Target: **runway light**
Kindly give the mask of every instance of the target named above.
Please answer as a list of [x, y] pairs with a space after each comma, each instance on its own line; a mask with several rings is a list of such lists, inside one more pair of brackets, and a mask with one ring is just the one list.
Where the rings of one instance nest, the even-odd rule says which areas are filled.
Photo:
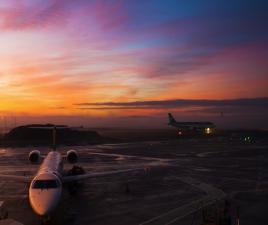
[[207, 127], [209, 128], [205, 128], [205, 133], [207, 134], [211, 134], [212, 132], [211, 128]]

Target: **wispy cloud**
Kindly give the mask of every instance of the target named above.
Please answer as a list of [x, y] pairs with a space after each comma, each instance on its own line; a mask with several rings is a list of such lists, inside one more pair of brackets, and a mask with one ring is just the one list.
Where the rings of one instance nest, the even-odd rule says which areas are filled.
[[[96, 106], [88, 109], [119, 109], [151, 108], [175, 108], [186, 107], [201, 106], [205, 107], [212, 106], [237, 106], [241, 107], [255, 106], [268, 107], [268, 98], [264, 97], [265, 98], [242, 99], [226, 99], [218, 100], [196, 99], [179, 99], [171, 100], [151, 101], [147, 101], [125, 102], [106, 102], [98, 103], [100, 102], [92, 103], [79, 103], [73, 104], [82, 108], [80, 109], [87, 109], [84, 107], [91, 106]], [[105, 108], [102, 107], [105, 106]]]

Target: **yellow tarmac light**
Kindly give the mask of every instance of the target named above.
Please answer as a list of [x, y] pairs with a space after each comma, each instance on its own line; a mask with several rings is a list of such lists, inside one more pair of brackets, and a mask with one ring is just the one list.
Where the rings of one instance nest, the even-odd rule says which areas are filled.
[[208, 127], [209, 128], [205, 128], [205, 133], [207, 134], [211, 134], [212, 133], [212, 129]]

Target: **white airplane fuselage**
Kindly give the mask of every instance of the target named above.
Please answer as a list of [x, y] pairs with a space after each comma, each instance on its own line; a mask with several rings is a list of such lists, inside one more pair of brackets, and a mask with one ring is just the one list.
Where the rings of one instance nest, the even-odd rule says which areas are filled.
[[191, 131], [200, 132], [208, 134], [211, 134], [213, 128], [214, 130], [215, 126], [216, 125], [211, 122], [177, 122], [171, 113], [168, 113], [168, 121], [169, 119], [168, 125], [171, 126], [178, 128], [180, 131], [181, 133], [181, 130], [186, 130]]
[[29, 198], [30, 204], [32, 208], [38, 215], [43, 216], [48, 216], [54, 211], [58, 204], [60, 200], [62, 192], [62, 176], [63, 164], [62, 157], [60, 153], [56, 151], [50, 151], [43, 161], [36, 175], [31, 182], [29, 190]]
[[[92, 178], [108, 176], [113, 175], [120, 173], [125, 173], [135, 171], [143, 170], [143, 168], [136, 168], [107, 171], [97, 172], [85, 173], [81, 167], [75, 166], [72, 168], [79, 168], [79, 171], [72, 171], [72, 174], [68, 176], [63, 176], [63, 160], [61, 155], [56, 149], [56, 126], [54, 126], [53, 139], [53, 150], [48, 153], [41, 164], [36, 174], [32, 180], [32, 176], [21, 176], [2, 174], [0, 172], [0, 179], [5, 179], [13, 181], [24, 182], [30, 183], [29, 192], [29, 201], [32, 208], [35, 213], [43, 218], [45, 223], [47, 221], [55, 210], [59, 203], [62, 195], [63, 188], [63, 184], [72, 184], [85, 179]], [[77, 162], [78, 156], [76, 150], [69, 150], [66, 155], [66, 159], [69, 163], [73, 164]], [[36, 150], [32, 150], [29, 154], [29, 161], [32, 163], [36, 163], [40, 161], [41, 155], [40, 151]], [[43, 130], [43, 127], [39, 128]]]

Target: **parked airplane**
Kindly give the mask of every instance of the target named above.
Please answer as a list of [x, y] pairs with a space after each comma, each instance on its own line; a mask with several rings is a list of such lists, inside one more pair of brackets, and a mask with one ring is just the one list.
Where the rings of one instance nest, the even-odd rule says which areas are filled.
[[169, 122], [168, 125], [175, 127], [179, 129], [179, 134], [181, 135], [183, 131], [192, 131], [199, 132], [207, 134], [211, 134], [215, 126], [212, 122], [177, 122], [174, 117], [173, 117], [171, 113], [168, 113]]
[[[98, 177], [111, 175], [120, 173], [124, 173], [138, 170], [142, 170], [142, 168], [119, 170], [104, 172], [98, 172], [86, 174], [66, 176], [63, 176], [63, 158], [60, 152], [57, 152], [55, 142], [56, 128], [54, 128], [53, 137], [53, 148], [47, 155], [40, 166], [38, 171], [34, 177], [29, 177], [12, 175], [8, 175], [0, 174], [0, 178], [4, 178], [6, 180], [11, 180], [21, 182], [30, 182], [29, 193], [29, 201], [32, 208], [34, 212], [40, 216], [45, 220], [47, 220], [56, 208], [60, 200], [62, 193], [64, 183], [73, 182], [88, 178]], [[34, 150], [29, 153], [29, 161], [34, 164], [39, 163], [42, 157], [40, 151]], [[78, 159], [78, 153], [74, 150], [69, 150], [67, 153], [66, 158], [69, 163], [76, 163]]]

